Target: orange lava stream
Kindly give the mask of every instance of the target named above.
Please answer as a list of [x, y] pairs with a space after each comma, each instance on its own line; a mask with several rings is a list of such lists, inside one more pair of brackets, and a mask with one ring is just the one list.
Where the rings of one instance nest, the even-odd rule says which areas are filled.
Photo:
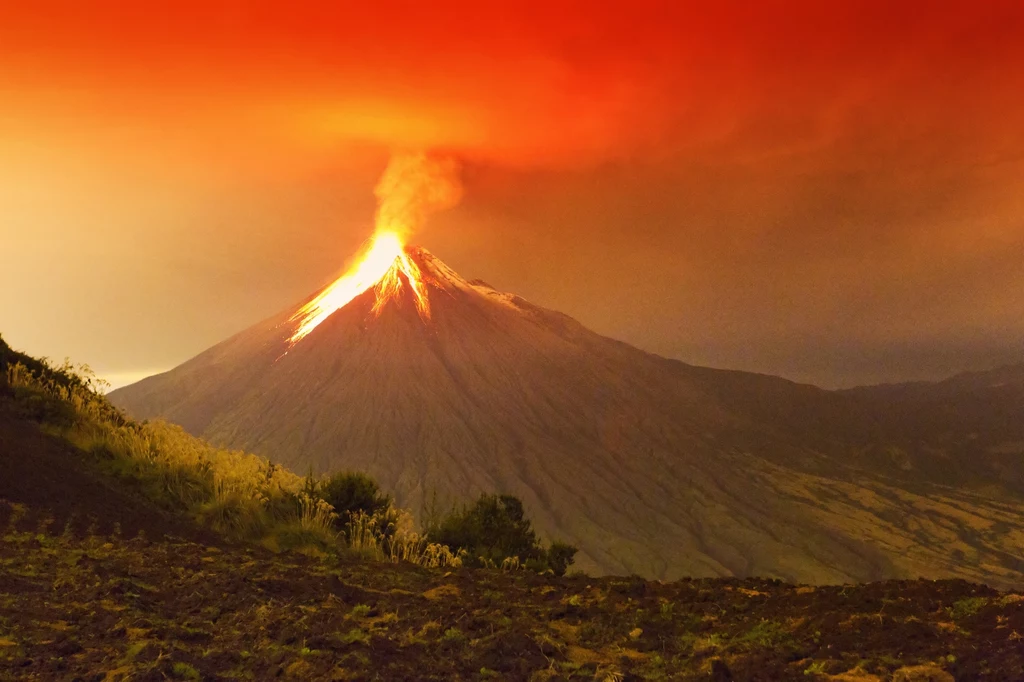
[[404, 274], [414, 296], [417, 309], [421, 316], [427, 318], [431, 317], [428, 298], [420, 269], [408, 256], [403, 249], [396, 258], [392, 265], [375, 286], [376, 300], [372, 309], [378, 316], [388, 301], [399, 296], [403, 283], [400, 274]]
[[378, 316], [388, 301], [398, 297], [404, 284], [401, 275], [404, 274], [415, 298], [416, 306], [421, 317], [430, 318], [430, 309], [425, 286], [420, 269], [405, 252], [402, 241], [396, 232], [382, 231], [375, 235], [364, 257], [354, 266], [298, 311], [291, 319], [299, 323], [290, 340], [293, 345], [304, 338], [332, 314], [372, 287], [377, 295], [372, 309]]

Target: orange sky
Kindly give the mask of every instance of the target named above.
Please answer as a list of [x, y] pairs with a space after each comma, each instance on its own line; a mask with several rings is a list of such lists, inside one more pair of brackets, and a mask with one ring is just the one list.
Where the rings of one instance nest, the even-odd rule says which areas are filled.
[[465, 199], [457, 209], [436, 216], [417, 240], [460, 271], [572, 315], [599, 331], [690, 362], [771, 372], [830, 385], [939, 375], [1024, 358], [1024, 5], [1018, 2], [576, 2], [478, 3], [43, 2], [0, 8], [0, 216], [5, 255], [0, 274], [0, 333], [25, 350], [86, 360], [107, 373], [164, 368], [301, 298], [331, 277], [371, 229], [374, 184], [391, 150], [426, 149], [453, 155], [464, 164]]

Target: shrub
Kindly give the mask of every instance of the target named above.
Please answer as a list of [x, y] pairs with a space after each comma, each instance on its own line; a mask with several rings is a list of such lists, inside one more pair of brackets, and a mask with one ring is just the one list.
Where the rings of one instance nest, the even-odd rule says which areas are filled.
[[337, 472], [319, 483], [316, 491], [322, 499], [332, 506], [337, 517], [337, 524], [343, 528], [349, 525], [355, 515], [361, 512], [371, 516], [377, 515], [387, 510], [392, 504], [390, 496], [382, 492], [378, 484], [368, 475], [357, 472]]
[[568, 544], [557, 542], [545, 551], [524, 512], [522, 502], [514, 496], [483, 494], [473, 505], [454, 511], [427, 529], [427, 536], [430, 541], [455, 549], [465, 550], [467, 556], [466, 565], [484, 567], [523, 565], [538, 572], [550, 570], [561, 576], [572, 562], [577, 549]]
[[472, 505], [461, 510], [454, 511], [426, 532], [431, 540], [455, 548], [464, 548], [469, 554], [469, 563], [476, 566], [497, 565], [513, 555], [525, 561], [538, 555], [539, 542], [529, 520], [525, 518], [521, 501], [511, 495], [490, 495], [484, 494]]
[[171, 674], [175, 679], [184, 680], [201, 680], [201, 675], [196, 668], [186, 663], [180, 662], [172, 663], [171, 670]]
[[559, 541], [553, 541], [547, 551], [547, 559], [549, 568], [558, 576], [564, 576], [569, 566], [573, 564], [575, 555], [578, 550], [576, 547]]
[[971, 617], [977, 613], [988, 604], [989, 600], [983, 597], [970, 597], [956, 601], [952, 607], [947, 607], [946, 610], [950, 617], [955, 621]]

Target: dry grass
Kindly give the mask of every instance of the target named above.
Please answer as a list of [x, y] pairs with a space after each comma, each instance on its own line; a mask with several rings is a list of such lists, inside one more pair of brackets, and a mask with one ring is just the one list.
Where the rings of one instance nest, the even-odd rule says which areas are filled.
[[429, 542], [419, 533], [414, 530], [411, 515], [403, 510], [397, 510], [392, 507], [382, 513], [370, 515], [363, 512], [355, 514], [347, 525], [345, 535], [348, 546], [353, 550], [379, 561], [398, 562], [408, 562], [428, 567], [459, 567], [463, 565], [463, 551], [453, 552], [445, 545]]
[[76, 368], [68, 364], [49, 368], [50, 372], [33, 372], [18, 362], [8, 367], [7, 382], [17, 394], [42, 396], [70, 408], [70, 418], [49, 421], [45, 427], [83, 450], [97, 455], [104, 466], [115, 474], [137, 481], [150, 496], [167, 505], [185, 509], [207, 525], [229, 535], [248, 538], [261, 535], [276, 523], [296, 522], [306, 529], [330, 530], [332, 518], [314, 503], [307, 503], [300, 496], [304, 479], [253, 454], [217, 448], [188, 434], [180, 427], [161, 421], [139, 423], [126, 418], [98, 392], [102, 386], [85, 366]]

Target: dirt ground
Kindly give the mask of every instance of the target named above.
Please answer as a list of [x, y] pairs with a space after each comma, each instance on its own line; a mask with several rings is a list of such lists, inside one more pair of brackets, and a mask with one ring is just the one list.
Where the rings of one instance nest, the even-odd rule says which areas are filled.
[[1024, 597], [960, 581], [894, 581], [853, 586], [803, 587], [756, 579], [687, 580], [664, 584], [633, 578], [546, 577], [520, 572], [458, 570], [450, 572], [371, 562], [357, 557], [318, 558], [178, 540], [65, 532], [24, 506], [2, 503], [7, 519], [0, 544], [0, 680], [23, 680], [306, 679], [317, 680], [859, 680], [1024, 680]]

